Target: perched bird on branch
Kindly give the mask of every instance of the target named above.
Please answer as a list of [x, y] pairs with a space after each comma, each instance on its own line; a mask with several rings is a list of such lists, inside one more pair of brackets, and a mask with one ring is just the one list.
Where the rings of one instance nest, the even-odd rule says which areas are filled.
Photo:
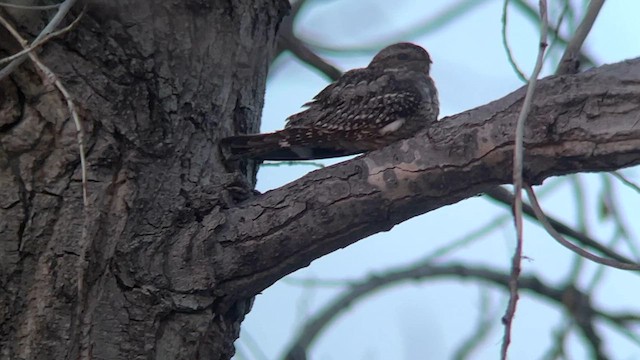
[[437, 90], [429, 74], [431, 62], [429, 55], [422, 47], [409, 43], [398, 43], [385, 48], [378, 53], [367, 67], [348, 71], [314, 97], [312, 101], [305, 104], [307, 109], [290, 117], [284, 129], [271, 133], [234, 136], [222, 139], [221, 148], [228, 159], [248, 158], [258, 160], [308, 160], [351, 155], [381, 148], [400, 139], [412, 137], [421, 129], [434, 123], [437, 119], [439, 108]]

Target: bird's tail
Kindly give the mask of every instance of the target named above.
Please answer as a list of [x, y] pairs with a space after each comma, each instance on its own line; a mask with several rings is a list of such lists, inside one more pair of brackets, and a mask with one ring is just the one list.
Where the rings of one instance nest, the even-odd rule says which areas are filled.
[[227, 159], [234, 160], [242, 158], [246, 158], [260, 160], [265, 160], [265, 157], [269, 157], [269, 154], [277, 153], [281, 147], [280, 143], [285, 139], [277, 132], [274, 133], [257, 134], [247, 135], [241, 135], [228, 137], [221, 140], [220, 145], [223, 153]]
[[302, 127], [290, 127], [283, 130], [271, 133], [233, 136], [222, 139], [220, 145], [223, 153], [228, 160], [235, 160], [243, 158], [249, 158], [257, 160], [303, 160], [318, 159], [342, 156], [357, 154], [367, 150], [354, 147], [352, 142], [347, 146], [335, 142], [335, 134], [330, 130], [318, 128]]

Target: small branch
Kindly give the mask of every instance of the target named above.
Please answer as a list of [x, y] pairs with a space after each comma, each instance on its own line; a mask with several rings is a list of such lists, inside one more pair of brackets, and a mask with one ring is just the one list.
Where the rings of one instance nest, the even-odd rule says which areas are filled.
[[604, 4], [604, 0], [591, 0], [584, 18], [578, 27], [573, 37], [569, 42], [561, 59], [555, 75], [573, 74], [577, 73], [579, 68], [579, 55], [583, 44]]
[[[39, 58], [34, 52], [29, 51], [24, 55], [29, 57], [41, 74], [46, 85], [52, 83], [59, 90], [66, 102], [68, 110], [76, 128], [77, 134], [77, 139], [80, 155], [80, 160], [82, 180], [83, 218], [82, 232], [81, 238], [78, 243], [80, 250], [80, 256], [78, 257], [76, 286], [78, 295], [76, 309], [75, 323], [71, 325], [74, 333], [81, 332], [81, 337], [78, 347], [82, 350], [78, 358], [83, 359], [90, 359], [88, 347], [83, 346], [88, 335], [88, 330], [90, 327], [83, 322], [83, 311], [85, 304], [86, 290], [84, 286], [88, 267], [87, 254], [91, 246], [92, 237], [88, 235], [89, 219], [89, 203], [87, 193], [87, 170], [84, 143], [84, 131], [77, 111], [70, 94], [59, 79]], [[0, 15], [0, 22], [16, 39], [21, 45], [26, 47], [27, 42], [8, 21]], [[21, 57], [10, 63], [10, 65], [21, 61]], [[40, 40], [36, 39], [35, 44]]]
[[59, 8], [61, 4], [45, 5], [23, 5], [0, 2], [0, 7], [12, 8], [24, 10], [34, 10], [38, 11], [49, 10]]
[[640, 270], [640, 264], [632, 263], [625, 263], [609, 259], [603, 258], [588, 252], [573, 244], [560, 235], [549, 222], [540, 206], [534, 193], [531, 187], [527, 185], [526, 190], [531, 202], [533, 208], [539, 221], [551, 236], [562, 245], [581, 256], [600, 264], [624, 270]]
[[[629, 258], [617, 253], [593, 238], [582, 232], [576, 230], [562, 222], [548, 215], [547, 219], [552, 226], [560, 233], [573, 238], [582, 245], [590, 247], [604, 255], [621, 262], [626, 262], [631, 263], [634, 261]], [[496, 187], [496, 188], [486, 191], [486, 195], [492, 199], [497, 201], [507, 206], [511, 207], [514, 202], [514, 196], [507, 190], [502, 187]], [[523, 213], [532, 219], [538, 221], [535, 212], [531, 206], [523, 202]]]
[[615, 200], [615, 188], [612, 183], [610, 177], [606, 174], [602, 174], [603, 185], [602, 194], [603, 199], [601, 201], [606, 202], [607, 212], [607, 216], [613, 221], [615, 228], [615, 237], [622, 239], [635, 259], [640, 259], [640, 250], [630, 234], [631, 233], [623, 218], [624, 211], [620, 209], [618, 204]]
[[512, 67], [518, 78], [524, 82], [526, 82], [527, 78], [524, 73], [519, 67], [515, 61], [510, 47], [508, 41], [507, 34], [508, 12], [508, 8], [509, 0], [504, 0], [502, 12], [502, 22], [501, 33], [503, 45], [508, 58], [508, 61]]
[[515, 135], [515, 142], [513, 166], [513, 180], [515, 191], [515, 200], [513, 208], [517, 239], [516, 248], [512, 260], [510, 286], [510, 297], [505, 315], [503, 317], [503, 321], [505, 328], [501, 352], [501, 357], [503, 360], [507, 359], [508, 348], [511, 340], [511, 328], [517, 305], [518, 297], [518, 281], [521, 271], [521, 266], [523, 242], [522, 188], [523, 184], [524, 130], [526, 120], [529, 115], [538, 78], [544, 62], [544, 55], [547, 44], [547, 33], [548, 25], [546, 0], [539, 1], [541, 25], [540, 23], [540, 37], [538, 53], [536, 63], [528, 84], [524, 101], [517, 121]]
[[[75, 27], [84, 14], [84, 10], [70, 25], [60, 30], [51, 33], [43, 37], [41, 40], [33, 42], [31, 45], [25, 47], [19, 52], [15, 54], [2, 59], [0, 59], [0, 65], [6, 63], [22, 56], [38, 48], [43, 45], [52, 38], [56, 37], [65, 33], [69, 31]], [[23, 47], [25, 44], [23, 42]]]
[[277, 162], [265, 162], [260, 165], [262, 167], [273, 167], [290, 166], [294, 166], [298, 165], [303, 166], [312, 166], [318, 168], [322, 168], [326, 167], [323, 163], [312, 161], [279, 161]]
[[342, 73], [339, 69], [329, 63], [316, 54], [301, 41], [291, 34], [282, 33], [280, 37], [279, 41], [284, 49], [291, 51], [298, 59], [318, 70], [323, 74], [325, 74], [333, 81], [340, 77]]
[[[560, 42], [559, 37], [559, 33], [562, 25], [568, 13], [571, 8], [570, 2], [566, 1], [558, 18], [557, 23], [553, 26], [549, 25], [549, 32], [551, 36], [551, 41], [550, 39], [549, 45], [546, 51], [545, 62], [552, 54], [553, 50]], [[533, 16], [538, 20], [538, 16], [537, 14]], [[536, 21], [537, 24], [540, 21]]]
[[[511, 0], [514, 6], [518, 8], [523, 14], [527, 18], [538, 24], [539, 20], [538, 11], [531, 5], [527, 1], [523, 0]], [[549, 29], [554, 39], [558, 41], [561, 44], [566, 45], [570, 42], [562, 36], [559, 31], [551, 27]], [[589, 56], [583, 52], [580, 52], [579, 55], [582, 62], [590, 65], [595, 66], [595, 61]], [[569, 3], [567, 10], [573, 12]]]
[[617, 171], [615, 171], [608, 173], [610, 174], [617, 179], [622, 182], [622, 183], [636, 192], [640, 194], [640, 186], [636, 184]]
[[314, 53], [304, 42], [297, 38], [294, 32], [294, 23], [307, 1], [308, 0], [300, 0], [292, 5], [291, 14], [283, 19], [278, 38], [278, 44], [277, 55], [286, 50], [290, 51], [293, 55], [303, 62], [318, 70], [327, 76], [332, 80], [335, 80], [341, 76], [342, 72], [338, 69]]
[[[40, 33], [34, 40], [33, 43], [36, 43], [44, 38], [45, 36], [54, 31], [54, 30], [64, 18], [76, 2], [78, 0], [66, 0], [61, 4], [59, 5], [57, 13], [53, 17], [50, 21]], [[21, 57], [15, 59], [5, 67], [0, 70], [0, 80], [4, 79], [7, 76], [16, 68], [26, 60], [26, 54]]]
[[[68, 110], [76, 128], [77, 134], [77, 139], [80, 155], [83, 197], [83, 203], [86, 208], [88, 206], [87, 185], [86, 159], [84, 145], [84, 133], [82, 125], [75, 106], [69, 93], [66, 88], [54, 73], [45, 65], [40, 60], [30, 49], [25, 53], [33, 62], [44, 75], [44, 84], [52, 83], [61, 93], [66, 101]], [[0, 22], [21, 45], [26, 48], [28, 42], [24, 39], [10, 23], [0, 15]], [[79, 17], [69, 26], [73, 26], [82, 15], [82, 12]], [[36, 47], [39, 41], [34, 41]], [[60, 31], [69, 31], [66, 28]], [[47, 37], [44, 35], [43, 39]]]
[[[347, 309], [353, 306], [359, 301], [373, 293], [407, 281], [424, 281], [431, 278], [475, 279], [508, 290], [510, 277], [500, 271], [485, 268], [459, 264], [435, 265], [428, 262], [419, 261], [411, 265], [370, 275], [365, 279], [356, 282], [348, 289], [329, 302], [307, 321], [292, 342], [283, 359], [290, 360], [306, 359], [306, 354], [309, 349], [326, 328], [330, 324]], [[595, 308], [573, 285], [569, 284], [562, 288], [553, 287], [533, 276], [523, 276], [520, 280], [520, 289], [525, 289], [538, 296], [550, 300], [554, 303], [564, 307], [580, 305], [568, 312], [575, 319], [577, 324], [589, 340], [593, 339], [592, 332], [593, 322], [596, 316], [608, 320], [621, 331], [627, 328], [624, 325], [638, 320], [634, 315], [622, 315], [614, 316]], [[567, 295], [571, 295], [573, 302], [567, 303]], [[577, 321], [578, 316], [585, 321]]]

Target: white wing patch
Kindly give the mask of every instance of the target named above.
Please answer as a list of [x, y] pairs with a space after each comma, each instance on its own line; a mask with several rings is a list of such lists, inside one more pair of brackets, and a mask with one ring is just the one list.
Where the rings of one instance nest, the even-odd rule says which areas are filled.
[[302, 158], [308, 158], [312, 157], [313, 153], [313, 149], [302, 146], [292, 146], [291, 149], [295, 154]]
[[396, 120], [380, 129], [379, 131], [381, 135], [392, 133], [396, 131], [405, 123], [405, 119], [401, 117], [401, 119]]

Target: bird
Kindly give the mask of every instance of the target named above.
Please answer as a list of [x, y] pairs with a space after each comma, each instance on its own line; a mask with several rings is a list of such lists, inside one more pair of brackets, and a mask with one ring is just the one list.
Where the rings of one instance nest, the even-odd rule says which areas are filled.
[[221, 148], [227, 159], [279, 160], [284, 161], [322, 159], [357, 154], [381, 148], [399, 140], [412, 137], [420, 130], [435, 123], [439, 112], [439, 103], [437, 89], [429, 73], [432, 62], [429, 53], [423, 48], [412, 43], [404, 42], [388, 46], [377, 53], [367, 67], [350, 70], [330, 84], [304, 105], [306, 109], [289, 117], [283, 130], [269, 133], [231, 136], [221, 140]]

